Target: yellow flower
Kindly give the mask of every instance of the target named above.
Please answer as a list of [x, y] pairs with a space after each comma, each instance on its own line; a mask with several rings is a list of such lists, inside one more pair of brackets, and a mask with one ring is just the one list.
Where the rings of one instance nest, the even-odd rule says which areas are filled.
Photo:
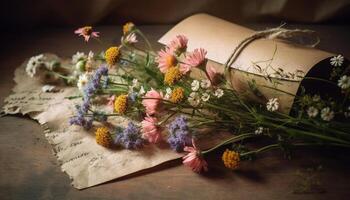
[[92, 26], [86, 26], [82, 28], [82, 34], [85, 35], [91, 35], [92, 33]]
[[132, 29], [136, 26], [131, 22], [127, 22], [123, 27], [123, 34], [125, 35], [131, 31], [132, 31]]
[[169, 85], [173, 85], [176, 81], [180, 80], [182, 76], [182, 74], [179, 69], [178, 67], [173, 67], [175, 66], [171, 67], [166, 71], [164, 78], [164, 83]]
[[223, 161], [225, 166], [226, 167], [233, 170], [238, 168], [239, 167], [240, 157], [239, 153], [235, 152], [236, 151], [231, 151], [227, 149], [225, 149], [227, 150], [223, 153], [222, 158]]
[[120, 114], [124, 114], [126, 112], [128, 101], [128, 95], [119, 95], [115, 100], [114, 105], [114, 109], [116, 113]]
[[175, 88], [172, 92], [170, 97], [170, 101], [174, 103], [177, 103], [182, 101], [184, 97], [184, 89], [180, 87]]
[[117, 63], [119, 56], [120, 53], [119, 48], [114, 46], [115, 47], [111, 47], [106, 50], [105, 55], [105, 59], [108, 65], [111, 66], [112, 66]]
[[108, 129], [109, 128], [103, 127], [101, 127], [97, 129], [95, 133], [95, 139], [97, 143], [98, 144], [105, 147], [110, 147], [112, 143], [112, 138]]

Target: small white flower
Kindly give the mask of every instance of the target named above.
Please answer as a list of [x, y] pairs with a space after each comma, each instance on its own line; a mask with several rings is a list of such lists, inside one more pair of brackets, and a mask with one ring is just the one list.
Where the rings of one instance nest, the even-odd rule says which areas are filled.
[[312, 99], [315, 103], [316, 102], [320, 101], [320, 99], [321, 99], [319, 95], [314, 95]]
[[259, 127], [255, 130], [255, 134], [258, 135], [262, 134], [264, 129], [264, 128], [260, 126], [261, 127]]
[[206, 89], [210, 87], [211, 85], [211, 84], [210, 80], [202, 80], [201, 83], [201, 87], [204, 89]]
[[78, 80], [77, 82], [77, 86], [80, 91], [82, 91], [88, 82], [89, 81], [89, 77], [87, 73], [80, 75]]
[[78, 62], [78, 61], [87, 59], [87, 57], [84, 52], [79, 52], [79, 51], [75, 53], [72, 57], [72, 63], [75, 64]]
[[188, 100], [190, 104], [190, 105], [196, 107], [200, 104], [201, 100], [198, 93], [197, 92], [194, 92], [190, 93]]
[[344, 90], [349, 88], [350, 86], [350, 77], [346, 75], [343, 75], [338, 81], [338, 85], [341, 89], [345, 89]]
[[334, 117], [334, 113], [335, 112], [331, 111], [332, 110], [328, 107], [324, 108], [321, 110], [321, 118], [326, 121], [329, 121], [333, 119]]
[[142, 85], [139, 91], [139, 95], [141, 96], [145, 94], [146, 92], [143, 86]]
[[220, 98], [224, 95], [224, 91], [221, 89], [219, 88], [214, 91], [214, 96], [218, 97], [216, 98]]
[[203, 93], [201, 98], [203, 102], [204, 101], [205, 102], [209, 100], [210, 98], [210, 94], [208, 93]]
[[272, 112], [278, 110], [279, 106], [279, 103], [277, 98], [273, 98], [269, 99], [269, 100], [266, 105], [267, 110]]
[[42, 92], [48, 93], [49, 92], [55, 92], [56, 90], [55, 86], [49, 85], [46, 85], [42, 86], [41, 90], [42, 88]]
[[137, 43], [138, 41], [135, 33], [131, 33], [133, 34], [128, 34], [126, 37], [122, 36], [121, 39], [121, 43], [132, 44]]
[[138, 88], [139, 86], [139, 84], [138, 79], [133, 79], [132, 82], [132, 88]]
[[308, 108], [307, 111], [308, 116], [312, 118], [317, 116], [319, 111], [318, 110], [318, 109], [312, 106]]
[[28, 62], [26, 66], [26, 70], [27, 74], [31, 77], [35, 77], [33, 76], [37, 73], [37, 69], [41, 67], [45, 62], [45, 58], [46, 59], [43, 54], [39, 54], [39, 55], [31, 57]]
[[344, 58], [342, 55], [338, 55], [333, 57], [330, 59], [330, 64], [336, 67], [339, 66], [341, 66], [343, 64]]
[[166, 93], [164, 97], [164, 99], [168, 100], [168, 98], [169, 100], [172, 92], [172, 89], [168, 87], [166, 89]]
[[193, 80], [191, 84], [191, 87], [192, 91], [198, 91], [200, 87], [200, 84], [198, 80]]

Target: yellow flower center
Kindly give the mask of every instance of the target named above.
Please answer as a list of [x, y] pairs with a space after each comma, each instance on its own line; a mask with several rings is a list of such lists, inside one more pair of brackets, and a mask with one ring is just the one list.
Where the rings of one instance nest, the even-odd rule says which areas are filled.
[[112, 66], [117, 63], [120, 52], [118, 47], [111, 47], [107, 49], [105, 53], [105, 59], [108, 65], [111, 66]]
[[124, 114], [126, 112], [128, 101], [128, 95], [119, 95], [116, 99], [114, 103], [114, 109], [116, 113], [120, 114]]
[[131, 31], [134, 27], [135, 25], [131, 22], [126, 23], [123, 27], [123, 34], [125, 35]]
[[85, 26], [83, 29], [82, 33], [84, 34], [82, 35], [91, 35], [92, 33], [92, 27], [90, 26]]
[[224, 163], [225, 167], [226, 167], [233, 170], [238, 168], [239, 167], [240, 157], [239, 153], [238, 153], [234, 151], [229, 151], [231, 150], [226, 149], [222, 156], [222, 159]]
[[181, 79], [182, 75], [178, 67], [170, 67], [165, 74], [164, 79], [164, 83], [169, 85], [173, 85], [176, 82]]
[[177, 61], [175, 57], [172, 55], [167, 55], [166, 60], [166, 65], [169, 66], [175, 66]]
[[103, 127], [101, 127], [97, 129], [95, 133], [95, 139], [97, 143], [98, 144], [105, 147], [110, 147], [112, 143], [112, 138], [108, 129], [109, 128]]
[[170, 101], [174, 103], [177, 103], [182, 101], [184, 97], [184, 89], [180, 87], [175, 88], [172, 92], [170, 97]]

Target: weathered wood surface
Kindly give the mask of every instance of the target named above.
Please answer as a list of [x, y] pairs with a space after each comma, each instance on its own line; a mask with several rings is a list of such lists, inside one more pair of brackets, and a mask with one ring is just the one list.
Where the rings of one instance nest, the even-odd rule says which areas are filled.
[[[208, 160], [211, 167], [211, 171], [203, 175], [196, 174], [181, 165], [179, 160], [108, 183], [85, 190], [79, 191], [70, 186], [70, 181], [66, 175], [62, 173], [56, 159], [52, 154], [50, 146], [45, 140], [42, 128], [34, 121], [26, 117], [16, 116], [6, 116], [0, 119], [0, 199], [24, 199], [28, 200], [47, 199], [204, 199], [316, 199], [349, 199], [350, 193], [349, 152], [340, 152], [335, 156], [327, 149], [322, 150], [318, 149], [300, 150], [294, 153], [293, 160], [287, 160], [279, 153], [270, 153], [255, 161], [243, 163], [241, 170], [233, 172], [226, 170], [220, 162], [220, 152], [212, 154]], [[35, 32], [18, 36], [4, 37], [0, 59], [0, 96], [1, 106], [5, 97], [9, 94], [14, 84], [12, 80], [14, 69], [22, 63], [24, 59], [42, 52], [52, 52], [62, 56], [70, 56], [77, 51], [102, 50], [113, 42], [118, 44], [121, 27], [99, 27], [105, 45], [101, 46], [95, 41], [87, 44], [73, 34], [73, 29], [61, 29]], [[309, 28], [319, 31], [322, 41], [320, 47], [325, 50], [340, 52], [347, 57], [350, 57], [350, 39], [348, 35], [350, 27], [340, 26], [304, 26], [297, 27]], [[141, 27], [154, 43], [171, 26], [144, 26]], [[320, 183], [318, 187], [301, 187], [311, 194], [296, 194], [303, 183], [309, 184], [311, 177]], [[307, 169], [318, 167], [321, 164], [323, 169], [316, 173], [312, 172], [306, 173]], [[270, 27], [274, 25], [251, 25], [250, 27], [261, 28]]]

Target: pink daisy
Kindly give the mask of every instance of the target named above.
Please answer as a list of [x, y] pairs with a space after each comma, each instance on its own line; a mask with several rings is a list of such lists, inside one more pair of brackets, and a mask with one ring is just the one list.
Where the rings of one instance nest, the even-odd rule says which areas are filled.
[[177, 35], [176, 38], [171, 41], [170, 42], [167, 47], [173, 52], [176, 53], [180, 54], [186, 51], [187, 47], [188, 40], [186, 36], [182, 35]]
[[217, 85], [220, 80], [220, 75], [214, 67], [210, 65], [207, 65], [206, 68], [206, 75], [207, 75], [209, 80], [211, 81], [212, 85]]
[[86, 26], [84, 27], [78, 28], [78, 29], [74, 31], [74, 33], [80, 35], [78, 36], [83, 36], [87, 43], [91, 36], [92, 37], [98, 38], [99, 36], [99, 32], [94, 32], [91, 26]]
[[159, 105], [162, 98], [162, 94], [158, 92], [153, 89], [149, 91], [145, 94], [143, 101], [142, 99], [142, 103], [146, 110], [146, 112], [148, 115], [152, 115], [156, 113]]
[[200, 49], [196, 49], [191, 53], [188, 54], [185, 59], [183, 64], [180, 65], [180, 71], [184, 74], [188, 72], [194, 67], [200, 67], [205, 65], [207, 60], [205, 57], [207, 53], [207, 52], [205, 49], [201, 48]]
[[177, 60], [175, 56], [173, 54], [172, 50], [169, 48], [165, 48], [165, 50], [162, 50], [158, 52], [158, 56], [156, 58], [156, 62], [158, 62], [158, 66], [159, 70], [163, 73], [167, 73], [165, 72], [171, 67], [176, 65], [177, 64]]
[[142, 129], [142, 136], [143, 138], [148, 140], [151, 143], [158, 143], [162, 140], [161, 129], [157, 126], [158, 120], [154, 117], [146, 116], [144, 119], [141, 123]]
[[130, 33], [132, 34], [128, 34], [126, 37], [122, 36], [121, 41], [121, 43], [132, 44], [137, 43], [138, 41], [135, 33]]
[[208, 170], [207, 166], [207, 162], [201, 157], [201, 155], [200, 151], [196, 146], [193, 139], [192, 138], [192, 143], [193, 147], [184, 146], [184, 151], [188, 152], [188, 154], [183, 157], [183, 164], [186, 166], [190, 167], [193, 171], [198, 173], [202, 171], [202, 170], [206, 171]]

